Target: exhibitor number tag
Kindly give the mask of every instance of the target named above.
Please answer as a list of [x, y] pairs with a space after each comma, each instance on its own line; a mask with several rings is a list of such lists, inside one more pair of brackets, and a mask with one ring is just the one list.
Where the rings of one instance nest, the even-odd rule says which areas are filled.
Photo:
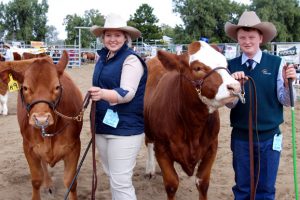
[[12, 74], [9, 74], [9, 78], [8, 89], [10, 92], [18, 91], [19, 89], [19, 87], [18, 82], [13, 79]]

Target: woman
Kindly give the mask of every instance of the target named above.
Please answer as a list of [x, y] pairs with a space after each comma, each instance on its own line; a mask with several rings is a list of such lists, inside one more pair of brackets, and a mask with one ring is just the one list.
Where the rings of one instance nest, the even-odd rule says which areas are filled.
[[144, 137], [143, 102], [145, 88], [147, 76], [147, 70], [146, 65], [142, 59], [130, 48], [132, 39], [135, 39], [141, 36], [141, 32], [133, 27], [127, 26], [126, 22], [119, 16], [115, 14], [109, 14], [106, 18], [104, 27], [95, 26], [91, 27], [91, 32], [97, 37], [101, 37], [104, 45], [104, 48], [97, 52], [99, 55], [99, 59], [96, 64], [93, 77], [93, 86], [89, 89], [92, 101], [97, 101], [96, 106], [96, 144], [104, 170], [109, 177], [112, 196], [112, 200], [136, 200], [135, 190], [132, 183], [132, 175], [136, 162], [136, 158]]

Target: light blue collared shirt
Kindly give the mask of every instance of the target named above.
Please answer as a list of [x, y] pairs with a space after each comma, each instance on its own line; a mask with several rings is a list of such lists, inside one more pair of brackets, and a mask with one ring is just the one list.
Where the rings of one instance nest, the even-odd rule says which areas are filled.
[[[282, 57], [278, 73], [277, 80], [277, 97], [280, 103], [285, 106], [290, 106], [290, 98], [289, 89], [287, 86], [285, 89], [284, 85], [284, 81], [282, 73], [284, 67], [286, 63], [284, 59]], [[252, 59], [254, 60], [252, 67], [254, 69], [256, 67], [257, 63], [259, 64], [261, 60], [262, 56], [262, 52], [263, 51], [259, 50]], [[249, 65], [246, 61], [250, 58], [245, 54], [243, 52], [242, 56], [242, 60], [241, 58], [242, 63], [241, 63], [242, 65], [246, 63], [247, 67]], [[293, 96], [294, 102], [296, 99], [295, 90], [293, 87]]]

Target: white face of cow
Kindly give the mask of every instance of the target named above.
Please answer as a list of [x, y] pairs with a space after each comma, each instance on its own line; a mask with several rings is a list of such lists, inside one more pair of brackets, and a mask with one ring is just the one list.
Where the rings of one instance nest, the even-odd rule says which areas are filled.
[[[209, 107], [209, 111], [212, 112], [218, 108], [228, 103], [235, 101], [237, 98], [235, 94], [240, 92], [240, 86], [239, 82], [232, 78], [230, 74], [224, 69], [219, 69], [215, 71], [220, 74], [223, 82], [219, 87], [217, 93], [213, 99], [209, 99], [205, 96], [199, 95], [200, 99]], [[217, 51], [204, 41], [200, 41], [200, 47], [197, 51], [193, 50], [196, 53], [190, 54], [190, 58], [189, 62], [190, 64], [194, 61], [198, 61], [213, 69], [217, 67], [223, 67], [227, 68], [227, 61], [224, 55]]]

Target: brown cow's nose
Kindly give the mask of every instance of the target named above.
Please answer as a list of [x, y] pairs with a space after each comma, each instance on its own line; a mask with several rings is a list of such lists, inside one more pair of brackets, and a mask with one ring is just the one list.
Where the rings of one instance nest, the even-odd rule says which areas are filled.
[[54, 122], [52, 115], [49, 113], [32, 113], [29, 121], [29, 124], [33, 126], [48, 126], [53, 124]]

